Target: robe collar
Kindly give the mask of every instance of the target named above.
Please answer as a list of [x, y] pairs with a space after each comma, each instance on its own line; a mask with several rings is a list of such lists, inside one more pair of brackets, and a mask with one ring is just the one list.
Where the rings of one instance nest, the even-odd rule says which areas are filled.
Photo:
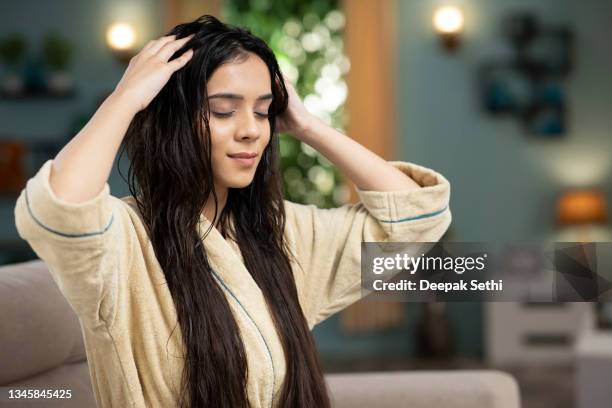
[[243, 261], [238, 245], [228, 237], [227, 241], [216, 228], [211, 226], [210, 221], [202, 216], [199, 225], [200, 237], [210, 228], [209, 234], [203, 240], [211, 267], [228, 299], [231, 303], [234, 299], [253, 323], [263, 342], [269, 356], [270, 361], [268, 362], [272, 377], [272, 399], [275, 399], [285, 371], [284, 352], [263, 293], [251, 275]]
[[231, 238], [225, 239], [216, 227], [211, 227], [211, 222], [202, 215], [199, 225], [199, 232], [202, 237], [210, 227], [208, 235], [204, 239], [204, 244], [211, 266], [226, 288], [246, 310], [260, 329], [264, 337], [269, 333], [275, 333], [275, 328], [268, 310], [264, 295], [246, 267], [238, 246]]

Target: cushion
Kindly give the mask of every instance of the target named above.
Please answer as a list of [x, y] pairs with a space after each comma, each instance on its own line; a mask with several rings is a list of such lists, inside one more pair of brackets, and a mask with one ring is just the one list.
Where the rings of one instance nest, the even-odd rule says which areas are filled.
[[35, 260], [0, 267], [0, 310], [2, 314], [0, 321], [0, 359], [2, 366], [0, 373], [0, 384], [5, 384], [46, 371], [63, 364], [84, 361], [86, 357], [80, 322], [70, 305], [61, 293], [43, 261]]

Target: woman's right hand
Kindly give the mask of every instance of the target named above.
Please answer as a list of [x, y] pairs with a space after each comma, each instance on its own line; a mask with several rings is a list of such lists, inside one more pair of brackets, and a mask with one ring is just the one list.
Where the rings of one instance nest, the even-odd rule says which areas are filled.
[[129, 105], [137, 112], [145, 108], [160, 91], [170, 78], [173, 73], [183, 67], [193, 56], [193, 50], [189, 49], [180, 56], [169, 62], [170, 57], [186, 43], [194, 34], [177, 40], [174, 35], [162, 37], [147, 43], [140, 52], [131, 59], [127, 68], [114, 91], [115, 95], [120, 95], [123, 100], [127, 100]]

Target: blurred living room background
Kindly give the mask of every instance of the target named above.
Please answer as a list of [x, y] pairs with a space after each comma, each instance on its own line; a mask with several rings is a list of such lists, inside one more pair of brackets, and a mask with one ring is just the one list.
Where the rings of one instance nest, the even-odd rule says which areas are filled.
[[[118, 82], [129, 59], [146, 41], [160, 36], [175, 25], [207, 13], [250, 29], [271, 45], [287, 78], [295, 83], [309, 110], [388, 160], [407, 160], [436, 170], [450, 180], [453, 223], [442, 240], [458, 242], [521, 241], [609, 242], [612, 235], [607, 212], [612, 195], [612, 55], [608, 46], [612, 33], [612, 2], [605, 0], [437, 0], [210, 0], [49, 0], [4, 1], [0, 7], [0, 266], [36, 259], [28, 244], [17, 236], [13, 212], [15, 201], [25, 182], [78, 132]], [[516, 376], [525, 407], [594, 407], [592, 398], [604, 398], [596, 381], [612, 383], [612, 313], [610, 304], [493, 302], [415, 303], [369, 302], [365, 299], [314, 328], [326, 372], [440, 369], [499, 368]], [[354, 187], [319, 153], [288, 135], [281, 135], [281, 152], [286, 198], [327, 208], [355, 201]], [[112, 196], [123, 197], [130, 193], [123, 178], [129, 165], [126, 155], [117, 160], [109, 181]], [[521, 261], [529, 263], [539, 256], [525, 253]]]

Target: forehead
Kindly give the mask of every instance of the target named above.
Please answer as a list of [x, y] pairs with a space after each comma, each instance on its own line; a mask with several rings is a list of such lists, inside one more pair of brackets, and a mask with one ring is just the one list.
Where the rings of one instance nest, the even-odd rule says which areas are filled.
[[241, 58], [235, 61], [228, 62], [221, 65], [214, 71], [207, 84], [207, 91], [209, 95], [217, 93], [232, 93], [254, 98], [271, 92], [271, 80], [267, 65], [264, 62], [260, 57], [252, 53], [248, 53], [246, 59]]

